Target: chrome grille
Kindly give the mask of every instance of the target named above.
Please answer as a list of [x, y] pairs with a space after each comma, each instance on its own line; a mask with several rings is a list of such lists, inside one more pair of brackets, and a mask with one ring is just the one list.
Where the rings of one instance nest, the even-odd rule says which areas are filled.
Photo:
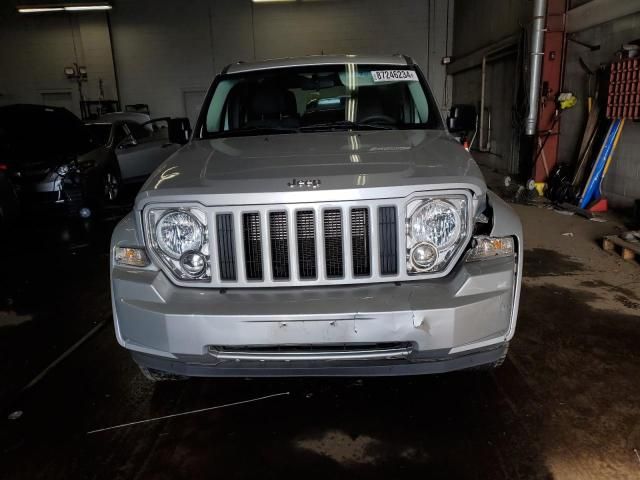
[[371, 281], [386, 281], [400, 277], [398, 206], [385, 204], [382, 200], [364, 205], [355, 202], [324, 205], [293, 205], [259, 206], [246, 211], [241, 207], [233, 207], [228, 210], [213, 208], [212, 250], [216, 258], [212, 259], [218, 267], [214, 271], [212, 286], [228, 287], [239, 286], [283, 286], [287, 285], [359, 283]]
[[326, 272], [328, 278], [341, 278], [344, 274], [343, 247], [342, 212], [338, 209], [324, 210], [323, 219], [324, 241], [325, 252]]
[[[286, 203], [244, 206], [231, 204], [203, 207], [200, 203], [196, 206], [207, 218], [211, 272], [211, 281], [198, 283], [197, 287], [226, 288], [297, 287], [365, 284], [383, 282], [406, 282], [448, 275], [461, 256], [473, 233], [473, 215], [465, 215], [467, 236], [451, 260], [447, 270], [429, 275], [411, 275], [405, 267], [406, 241], [405, 221], [407, 204], [414, 198], [423, 198], [423, 192], [400, 198], [342, 200], [333, 202]], [[453, 195], [465, 195], [469, 206], [473, 199], [471, 192], [459, 190], [438, 191], [438, 196]], [[175, 281], [179, 286], [190, 287], [194, 283]]]
[[351, 236], [353, 264], [353, 274], [355, 277], [362, 276], [369, 276], [371, 272], [370, 267], [370, 254], [369, 231], [369, 210], [366, 208], [355, 208], [351, 210]]
[[398, 273], [398, 252], [397, 239], [398, 233], [396, 207], [386, 206], [379, 208], [378, 217], [379, 224], [378, 229], [379, 234], [380, 268], [382, 275], [393, 275]]
[[315, 234], [315, 223], [314, 212], [311, 210], [297, 211], [296, 217], [298, 252], [299, 274], [301, 279], [309, 279], [316, 278], [316, 257]]
[[289, 263], [289, 252], [288, 231], [287, 212], [269, 212], [269, 219], [270, 238], [271, 248], [271, 253], [272, 273], [274, 278], [279, 280], [288, 279], [290, 274]]
[[221, 280], [230, 281], [234, 281], [237, 279], [236, 274], [236, 263], [234, 239], [233, 228], [233, 214], [217, 214], [216, 219], [218, 246], [218, 251], [220, 274]]
[[263, 280], [262, 250], [262, 242], [260, 222], [260, 217], [259, 213], [244, 213], [243, 218], [244, 242], [245, 266], [247, 279], [252, 280]]

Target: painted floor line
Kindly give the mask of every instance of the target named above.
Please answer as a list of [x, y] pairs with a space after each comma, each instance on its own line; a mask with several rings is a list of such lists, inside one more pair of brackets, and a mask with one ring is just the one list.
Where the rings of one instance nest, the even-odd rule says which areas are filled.
[[252, 403], [272, 398], [290, 395], [290, 392], [283, 392], [269, 395], [241, 401], [195, 410], [148, 419], [136, 421], [108, 427], [92, 430], [86, 433], [89, 435], [106, 431], [137, 425], [161, 420], [183, 416], [187, 415], [196, 414], [229, 407]]
[[44, 378], [47, 374], [66, 358], [71, 354], [99, 330], [106, 325], [107, 321], [106, 319], [101, 321], [86, 334], [64, 352], [50, 364], [40, 373], [27, 384], [22, 390], [23, 392], [31, 388]]

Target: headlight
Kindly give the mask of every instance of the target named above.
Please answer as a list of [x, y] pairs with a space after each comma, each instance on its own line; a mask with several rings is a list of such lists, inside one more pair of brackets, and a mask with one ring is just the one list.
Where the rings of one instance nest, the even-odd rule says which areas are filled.
[[410, 221], [412, 238], [418, 242], [429, 242], [433, 244], [438, 248], [443, 250], [453, 245], [460, 235], [461, 226], [461, 219], [459, 213], [452, 204], [440, 199], [428, 201], [418, 208], [412, 216]]
[[407, 207], [407, 270], [409, 274], [432, 273], [444, 270], [466, 239], [468, 228], [467, 198], [462, 195], [452, 195], [444, 197], [437, 197], [415, 200], [409, 203]]
[[207, 280], [211, 278], [211, 272], [209, 258], [209, 247], [207, 239], [207, 223], [206, 214], [195, 208], [175, 208], [171, 209], [152, 209], [147, 213], [145, 227], [146, 234], [153, 251], [171, 271], [175, 277], [181, 280]]
[[204, 232], [202, 225], [194, 216], [187, 212], [183, 211], [170, 211], [161, 217], [155, 228], [156, 240], [162, 252], [174, 259], [180, 259], [183, 253], [190, 251], [197, 251], [202, 247]]

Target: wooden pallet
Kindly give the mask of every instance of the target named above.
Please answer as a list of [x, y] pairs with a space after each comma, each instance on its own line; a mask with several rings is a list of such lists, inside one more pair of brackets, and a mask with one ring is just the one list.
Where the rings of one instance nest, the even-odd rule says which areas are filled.
[[614, 252], [618, 253], [616, 247], [620, 247], [620, 254], [624, 260], [633, 261], [636, 256], [640, 256], [640, 243], [634, 243], [626, 241], [619, 237], [620, 236], [604, 236], [602, 246], [605, 251]]

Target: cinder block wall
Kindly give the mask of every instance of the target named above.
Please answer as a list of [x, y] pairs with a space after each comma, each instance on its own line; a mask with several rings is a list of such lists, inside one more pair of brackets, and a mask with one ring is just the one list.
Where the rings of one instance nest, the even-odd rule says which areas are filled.
[[0, 7], [0, 104], [23, 103], [41, 103], [58, 99], [60, 105], [67, 106], [78, 115], [80, 99], [77, 84], [64, 76], [64, 68], [75, 63], [88, 67], [88, 82], [83, 84], [83, 94], [90, 99], [97, 99], [99, 94], [99, 79], [103, 79], [105, 98], [115, 98], [116, 91], [108, 29], [103, 13], [88, 13], [81, 15], [18, 15], [13, 2], [1, 2]]
[[452, 89], [446, 86], [446, 75], [440, 59], [446, 55], [450, 44], [451, 24], [453, 20], [452, 3], [447, 0], [331, 0], [309, 2], [277, 3], [253, 3], [249, 0], [192, 0], [187, 3], [170, 0], [141, 1], [137, 0], [118, 0], [112, 13], [113, 41], [122, 98], [129, 102], [149, 103], [154, 111], [170, 114], [181, 114], [193, 108], [190, 103], [203, 96], [213, 76], [228, 64], [240, 60], [246, 61], [312, 54], [349, 53], [403, 53], [414, 57], [428, 76], [438, 102], [445, 107]]
[[[493, 44], [519, 31], [521, 27], [530, 18], [531, 2], [527, 0], [457, 0], [455, 10], [453, 52], [454, 58], [460, 58], [479, 49]], [[485, 105], [487, 120], [485, 124], [485, 138], [488, 138], [488, 116], [490, 112], [491, 119], [491, 139], [489, 147], [492, 155], [483, 155], [483, 162], [504, 173], [516, 173], [518, 153], [512, 145], [513, 122], [512, 117], [515, 78], [516, 74], [516, 54], [488, 63], [486, 72]], [[481, 97], [481, 66], [477, 67], [453, 76], [453, 103], [475, 104], [479, 108]]]
[[[453, 16], [453, 0], [323, 0], [308, 2], [254, 4], [249, 0], [112, 0], [113, 8], [110, 14], [112, 35], [110, 44], [105, 14], [65, 14], [19, 15], [14, 11], [18, 0], [3, 3], [0, 9], [0, 57], [3, 73], [0, 77], [0, 104], [23, 102], [41, 103], [41, 91], [58, 90], [70, 91], [76, 113], [79, 99], [74, 84], [63, 77], [63, 67], [77, 60], [88, 67], [90, 81], [85, 90], [91, 99], [97, 98], [97, 78], [103, 78], [108, 95], [116, 96], [114, 70], [117, 74], [121, 104], [148, 103], [153, 115], [189, 115], [192, 119], [214, 75], [230, 62], [320, 53], [403, 53], [413, 56], [427, 74], [438, 102], [445, 109], [450, 102], [451, 89], [440, 59], [450, 53]], [[111, 48], [115, 59], [115, 69], [112, 61]]]
[[[574, 108], [563, 113], [560, 140], [560, 161], [566, 162], [575, 161], [576, 153], [584, 128], [587, 116], [588, 76], [578, 62], [581, 57], [593, 71], [600, 65], [610, 63], [614, 57], [613, 53], [620, 49], [621, 45], [640, 38], [640, 14], [635, 14], [577, 33], [575, 38], [590, 45], [600, 45], [600, 50], [592, 51], [574, 42], [569, 42], [565, 75], [565, 90], [572, 91], [577, 95], [579, 102]], [[635, 199], [640, 199], [640, 124], [627, 122], [617, 150], [603, 185], [603, 191], [614, 207], [629, 207]]]
[[[600, 49], [594, 52], [573, 42], [568, 42], [564, 90], [574, 92], [579, 100], [577, 107], [562, 113], [559, 158], [560, 162], [573, 162], [586, 121], [587, 76], [579, 63], [580, 56], [593, 70], [603, 63], [609, 63], [622, 44], [640, 38], [640, 13], [619, 19], [576, 34], [577, 39], [588, 44], [600, 45]], [[532, 4], [531, 0], [456, 0], [454, 31], [454, 57], [459, 57], [489, 45], [518, 31], [530, 21]], [[515, 58], [506, 58], [489, 65], [487, 72], [486, 107], [491, 110], [493, 126], [491, 150], [495, 155], [482, 157], [493, 167], [503, 172], [513, 172], [515, 165], [512, 144], [512, 107], [514, 68], [509, 68]], [[603, 191], [614, 206], [622, 207], [629, 206], [640, 194], [640, 124], [628, 123], [603, 186]], [[480, 103], [480, 67], [453, 76], [454, 103]], [[574, 8], [590, 0], [570, 0], [570, 7]]]

